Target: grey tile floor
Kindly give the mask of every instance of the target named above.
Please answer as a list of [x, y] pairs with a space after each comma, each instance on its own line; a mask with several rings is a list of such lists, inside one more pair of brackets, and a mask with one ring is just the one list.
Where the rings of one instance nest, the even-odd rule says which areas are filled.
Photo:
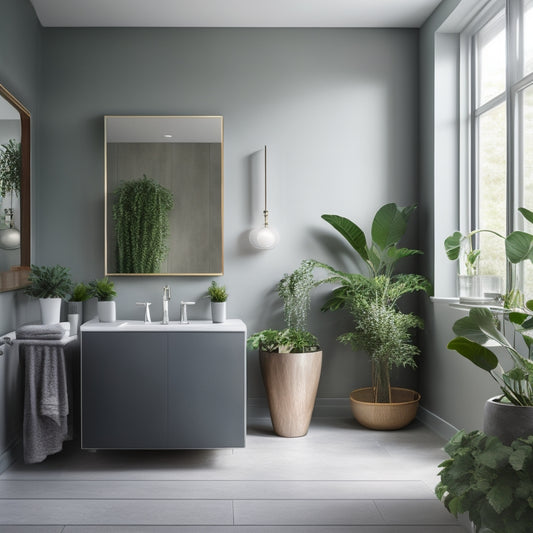
[[246, 448], [208, 451], [100, 451], [95, 453], [79, 450], [79, 442], [68, 443], [63, 451], [36, 465], [16, 463], [0, 476], [0, 533], [224, 533], [235, 532], [258, 533], [459, 533], [468, 531], [443, 508], [434, 495], [438, 465], [446, 456], [441, 439], [418, 421], [401, 431], [377, 432], [364, 429], [351, 419], [318, 418], [314, 420], [306, 438], [286, 439], [275, 436], [267, 418], [249, 422]]

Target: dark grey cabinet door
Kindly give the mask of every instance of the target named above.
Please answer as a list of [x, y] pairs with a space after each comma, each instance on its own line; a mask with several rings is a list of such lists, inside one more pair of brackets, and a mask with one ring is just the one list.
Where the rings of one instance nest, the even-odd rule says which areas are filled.
[[213, 334], [198, 332], [177, 333], [168, 333], [168, 443], [170, 448], [206, 448], [243, 447], [245, 443], [246, 422], [245, 395], [245, 356], [243, 332], [220, 332]]
[[114, 332], [109, 334], [104, 332], [83, 332], [82, 340], [82, 448], [90, 448], [149, 449], [166, 447], [167, 391], [167, 363], [166, 336], [159, 333], [135, 332]]

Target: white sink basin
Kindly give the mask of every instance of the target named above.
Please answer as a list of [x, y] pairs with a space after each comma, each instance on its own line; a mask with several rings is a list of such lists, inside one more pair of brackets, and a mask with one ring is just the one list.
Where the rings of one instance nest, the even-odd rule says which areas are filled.
[[97, 318], [85, 323], [81, 326], [81, 331], [145, 331], [161, 331], [165, 332], [180, 331], [202, 331], [206, 332], [213, 331], [246, 331], [246, 326], [240, 319], [229, 319], [222, 323], [214, 323], [210, 320], [190, 320], [188, 324], [183, 324], [178, 321], [172, 321], [168, 324], [164, 325], [157, 321], [146, 323], [142, 320], [118, 320], [111, 323], [99, 322]]

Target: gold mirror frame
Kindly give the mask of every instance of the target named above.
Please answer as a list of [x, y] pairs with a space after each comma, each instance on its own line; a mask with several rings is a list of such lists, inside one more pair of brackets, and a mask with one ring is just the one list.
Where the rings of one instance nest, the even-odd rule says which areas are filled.
[[28, 285], [28, 278], [30, 266], [31, 240], [31, 202], [30, 183], [31, 177], [30, 163], [31, 159], [30, 152], [30, 139], [31, 135], [30, 122], [30, 113], [23, 104], [2, 85], [0, 83], [0, 97], [2, 97], [17, 110], [20, 116], [21, 128], [21, 148], [22, 154], [21, 177], [20, 200], [20, 231], [21, 235], [20, 254], [20, 265], [10, 271], [0, 272], [0, 292], [4, 292], [18, 289]]
[[[223, 244], [224, 160], [223, 117], [215, 115], [124, 116], [110, 115], [104, 117], [105, 180], [105, 276], [223, 276]], [[114, 193], [122, 184], [142, 179], [144, 174], [171, 193], [174, 205], [169, 214], [170, 234], [168, 240], [169, 251], [165, 256], [160, 271], [132, 270], [121, 271], [113, 213], [115, 198]]]

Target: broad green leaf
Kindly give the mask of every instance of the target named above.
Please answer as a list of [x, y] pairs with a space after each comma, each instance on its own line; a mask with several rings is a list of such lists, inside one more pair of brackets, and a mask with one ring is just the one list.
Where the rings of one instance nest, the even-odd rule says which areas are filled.
[[474, 321], [481, 331], [487, 335], [488, 337], [493, 339], [505, 346], [512, 347], [512, 346], [503, 334], [496, 328], [494, 316], [489, 309], [482, 307], [472, 308], [469, 313], [469, 317]]
[[529, 310], [533, 311], [533, 300], [530, 300], [526, 301], [525, 305]]
[[500, 514], [512, 504], [513, 500], [513, 493], [512, 488], [502, 483], [497, 483], [487, 494], [487, 498], [490, 504], [495, 511]]
[[529, 317], [531, 316], [526, 313], [516, 312], [510, 312], [508, 316], [510, 322], [514, 323], [515, 324], [520, 325]]
[[457, 320], [454, 324], [452, 329], [455, 334], [460, 337], [465, 337], [470, 340], [482, 344], [487, 342], [488, 338], [480, 329], [476, 322], [469, 316], [465, 317]]
[[509, 462], [515, 471], [519, 471], [523, 469], [527, 460], [531, 458], [532, 452], [531, 446], [522, 445], [518, 445], [517, 449], [514, 449], [509, 458]]
[[525, 208], [521, 207], [517, 209], [524, 217], [528, 221], [531, 223], [533, 223], [533, 212]]
[[448, 348], [456, 351], [463, 356], [482, 369], [490, 372], [496, 368], [498, 364], [498, 359], [496, 355], [488, 349], [483, 346], [464, 337], [458, 337], [449, 342]]
[[445, 239], [444, 244], [445, 250], [447, 255], [450, 260], [455, 260], [458, 258], [460, 251], [460, 243], [463, 236], [460, 232], [454, 232], [454, 234], [450, 236]]
[[506, 255], [510, 262], [515, 264], [527, 259], [533, 260], [533, 235], [520, 231], [515, 231], [508, 235], [505, 242]]
[[357, 253], [361, 256], [362, 259], [368, 262], [368, 250], [365, 236], [362, 230], [353, 222], [343, 216], [323, 214], [321, 218], [327, 222], [343, 236]]
[[408, 218], [415, 206], [409, 206], [405, 208], [400, 208], [394, 203], [389, 203], [380, 208], [377, 212], [374, 218], [371, 231], [372, 239], [377, 246], [383, 250], [398, 243], [405, 233], [407, 226]]

